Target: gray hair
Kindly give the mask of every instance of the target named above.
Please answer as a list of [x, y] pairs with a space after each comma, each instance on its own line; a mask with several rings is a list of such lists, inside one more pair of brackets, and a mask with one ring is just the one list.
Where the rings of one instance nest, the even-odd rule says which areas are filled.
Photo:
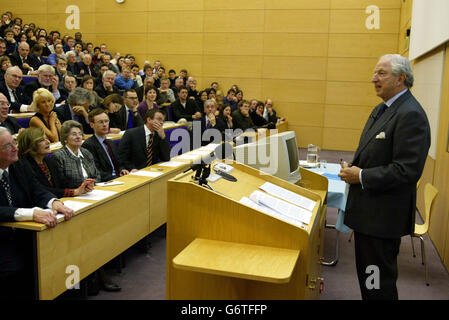
[[216, 107], [217, 105], [215, 100], [213, 99], [209, 99], [204, 102], [204, 106], [206, 106], [211, 103]]
[[105, 79], [107, 76], [111, 75], [114, 75], [115, 78], [116, 74], [116, 73], [111, 70], [108, 70], [103, 73], [103, 77], [101, 78]]
[[73, 120], [68, 120], [64, 122], [61, 128], [60, 141], [63, 146], [67, 145], [66, 144], [66, 140], [67, 140], [69, 135], [72, 128], [79, 128], [81, 132], [82, 133], [83, 133], [83, 129], [82, 125], [78, 122]]
[[46, 64], [41, 65], [38, 69], [38, 73], [40, 74], [42, 72], [51, 72], [54, 76], [55, 72], [54, 68], [50, 65]]
[[70, 105], [83, 105], [87, 102], [90, 106], [91, 105], [93, 104], [95, 99], [93, 94], [88, 90], [80, 87], [76, 87], [69, 95], [67, 99], [67, 103]]
[[10, 133], [9, 130], [4, 127], [0, 127], [0, 136], [1, 136], [7, 132]]
[[411, 88], [412, 87], [414, 82], [414, 78], [410, 62], [408, 59], [398, 54], [388, 54], [381, 57], [380, 60], [390, 60], [390, 63], [392, 68], [392, 72], [395, 76], [399, 76], [402, 74], [406, 75], [405, 76], [404, 85], [409, 88]]
[[69, 58], [71, 56], [76, 56], [75, 52], [73, 51], [69, 51], [65, 53], [66, 58]]
[[21, 71], [19, 72], [23, 74], [22, 70], [17, 66], [12, 66], [8, 68], [7, 69], [5, 72], [5, 74], [9, 75], [14, 71], [12, 70], [16, 70]]

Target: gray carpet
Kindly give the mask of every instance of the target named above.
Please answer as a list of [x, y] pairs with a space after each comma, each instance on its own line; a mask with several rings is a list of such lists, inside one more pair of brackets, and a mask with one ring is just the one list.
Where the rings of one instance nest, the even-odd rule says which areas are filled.
[[[123, 288], [120, 292], [106, 292], [102, 291], [96, 296], [92, 296], [87, 299], [99, 299], [116, 300], [133, 299], [143, 299], [158, 300], [165, 299], [165, 252], [166, 248], [165, 233], [165, 225], [154, 232], [150, 235], [152, 247], [149, 254], [143, 254], [134, 248], [130, 248], [125, 254], [126, 265], [119, 274], [113, 269], [107, 271], [111, 278]], [[415, 239], [416, 258], [413, 258], [410, 237], [403, 237], [398, 260], [399, 278], [397, 283], [400, 300], [426, 300], [449, 299], [449, 275], [428, 236], [425, 236], [425, 241], [429, 272], [430, 286], [426, 286], [424, 267], [421, 263], [421, 256], [419, 240]], [[348, 242], [349, 234], [339, 234], [339, 259], [336, 266], [323, 266], [322, 273], [324, 279], [324, 290], [321, 295], [321, 300], [357, 300], [361, 298], [356, 274], [353, 242]], [[325, 248], [325, 261], [333, 260], [335, 254], [335, 247], [336, 231], [332, 229], [326, 229]], [[327, 151], [323, 150], [320, 157], [330, 162], [338, 162], [342, 159], [351, 162], [353, 153], [349, 152]], [[329, 207], [327, 215], [327, 222], [334, 225], [338, 210]], [[306, 150], [300, 148], [300, 159], [305, 159]], [[421, 219], [418, 214], [417, 221]]]

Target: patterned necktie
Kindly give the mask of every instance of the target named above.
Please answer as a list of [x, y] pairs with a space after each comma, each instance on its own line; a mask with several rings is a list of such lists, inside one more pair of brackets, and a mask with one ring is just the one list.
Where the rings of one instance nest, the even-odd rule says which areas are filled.
[[134, 127], [133, 122], [133, 115], [131, 110], [128, 110], [128, 123], [127, 128], [129, 129]]
[[150, 134], [147, 149], [147, 160], [146, 165], [149, 166], [152, 164], [152, 150], [153, 138], [153, 134]]
[[206, 129], [212, 128], [211, 127], [211, 125], [210, 121], [206, 115]]
[[12, 90], [12, 93], [16, 103], [19, 103], [19, 100], [15, 90]]
[[8, 174], [6, 170], [3, 173], [2, 177], [0, 180], [0, 182], [5, 191], [9, 205], [10, 206], [12, 206], [12, 199], [10, 187]]
[[105, 139], [103, 143], [106, 145], [106, 148], [108, 152], [110, 158], [116, 175], [118, 176], [119, 174], [118, 167], [111, 147], [110, 142], [108, 139]]

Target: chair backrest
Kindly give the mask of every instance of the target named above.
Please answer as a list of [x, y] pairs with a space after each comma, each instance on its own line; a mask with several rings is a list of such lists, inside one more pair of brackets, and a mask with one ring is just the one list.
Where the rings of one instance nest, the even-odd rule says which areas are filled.
[[424, 219], [424, 233], [428, 231], [431, 215], [433, 211], [435, 199], [438, 194], [438, 191], [432, 184], [428, 183], [425, 185], [424, 194], [425, 216], [423, 217]]

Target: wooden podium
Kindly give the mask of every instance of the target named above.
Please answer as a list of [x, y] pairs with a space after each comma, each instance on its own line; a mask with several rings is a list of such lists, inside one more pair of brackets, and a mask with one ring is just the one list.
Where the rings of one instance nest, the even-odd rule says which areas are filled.
[[[167, 234], [167, 282], [166, 291], [167, 299], [319, 299], [319, 292], [323, 251], [327, 188], [308, 190], [270, 175], [263, 175], [257, 170], [239, 163], [231, 163], [235, 169], [232, 173], [239, 181], [233, 182], [222, 179], [210, 184], [214, 191], [193, 182], [191, 172], [179, 175], [168, 181]], [[266, 182], [270, 182], [276, 185], [316, 201], [311, 220], [306, 230], [278, 219], [240, 203], [241, 197], [248, 196]], [[309, 175], [308, 180], [319, 181], [324, 177]]]

